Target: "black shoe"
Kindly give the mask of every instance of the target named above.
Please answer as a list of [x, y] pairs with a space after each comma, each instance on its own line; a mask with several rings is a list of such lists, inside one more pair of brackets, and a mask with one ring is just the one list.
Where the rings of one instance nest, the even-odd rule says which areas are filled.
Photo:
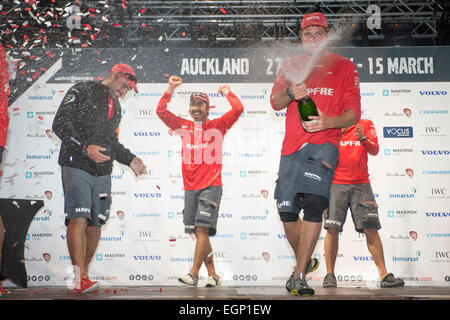
[[291, 294], [301, 296], [307, 296], [312, 295], [314, 294], [314, 290], [307, 284], [306, 280], [303, 279], [299, 277], [293, 282], [293, 287], [290, 292]]
[[331, 273], [328, 273], [324, 278], [324, 280], [322, 286], [324, 288], [336, 288], [337, 286], [337, 281], [335, 275]]
[[[315, 258], [312, 258], [309, 263], [307, 267], [306, 274], [310, 273], [317, 269], [319, 265], [319, 260]], [[288, 292], [291, 292], [292, 287], [293, 289], [294, 275], [294, 271], [289, 278], [286, 283], [286, 288]]]
[[393, 274], [392, 273], [388, 273], [382, 280], [380, 285], [381, 285], [382, 288], [388, 288], [404, 286], [404, 282], [403, 280], [399, 278], [395, 278]]

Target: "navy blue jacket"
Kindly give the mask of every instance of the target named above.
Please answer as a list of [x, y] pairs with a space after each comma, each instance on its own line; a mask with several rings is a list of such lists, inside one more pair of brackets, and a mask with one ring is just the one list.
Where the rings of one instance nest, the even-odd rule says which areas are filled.
[[[128, 167], [135, 156], [118, 141], [117, 135], [117, 131], [121, 118], [121, 107], [119, 101], [110, 96], [108, 87], [98, 82], [82, 82], [71, 87], [68, 91], [60, 105], [54, 119], [52, 129], [55, 133], [62, 141], [58, 163], [62, 165], [74, 167], [84, 170], [96, 176], [111, 174], [114, 159]], [[96, 163], [86, 155], [83, 151], [89, 145], [97, 145], [108, 149], [102, 152], [111, 158], [108, 162]], [[113, 115], [109, 120], [109, 98], [113, 99], [114, 105], [114, 111]]]

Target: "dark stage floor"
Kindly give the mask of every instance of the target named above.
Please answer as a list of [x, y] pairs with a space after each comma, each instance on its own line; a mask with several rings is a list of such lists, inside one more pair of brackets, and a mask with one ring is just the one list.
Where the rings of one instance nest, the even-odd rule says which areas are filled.
[[74, 294], [65, 287], [31, 287], [26, 289], [12, 288], [5, 288], [7, 297], [0, 300], [244, 300], [311, 300], [450, 300], [450, 287], [417, 287], [385, 288], [351, 287], [329, 288], [314, 287], [315, 295], [307, 297], [301, 297], [290, 295], [284, 287], [272, 286], [227, 286], [214, 288], [170, 286], [165, 287], [153, 286], [144, 286], [142, 287], [118, 287], [100, 288], [97, 292], [85, 294]]

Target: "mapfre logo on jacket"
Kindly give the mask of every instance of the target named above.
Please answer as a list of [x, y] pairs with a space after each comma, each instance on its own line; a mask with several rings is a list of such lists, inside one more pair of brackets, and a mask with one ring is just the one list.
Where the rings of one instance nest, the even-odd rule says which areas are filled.
[[310, 95], [317, 96], [315, 95], [333, 96], [334, 94], [334, 88], [317, 87], [315, 88], [308, 88], [308, 94]]

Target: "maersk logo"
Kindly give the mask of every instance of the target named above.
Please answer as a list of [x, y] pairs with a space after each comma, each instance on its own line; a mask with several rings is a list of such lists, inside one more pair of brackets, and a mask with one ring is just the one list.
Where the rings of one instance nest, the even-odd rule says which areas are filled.
[[386, 138], [412, 138], [413, 136], [413, 127], [383, 127], [383, 137]]

